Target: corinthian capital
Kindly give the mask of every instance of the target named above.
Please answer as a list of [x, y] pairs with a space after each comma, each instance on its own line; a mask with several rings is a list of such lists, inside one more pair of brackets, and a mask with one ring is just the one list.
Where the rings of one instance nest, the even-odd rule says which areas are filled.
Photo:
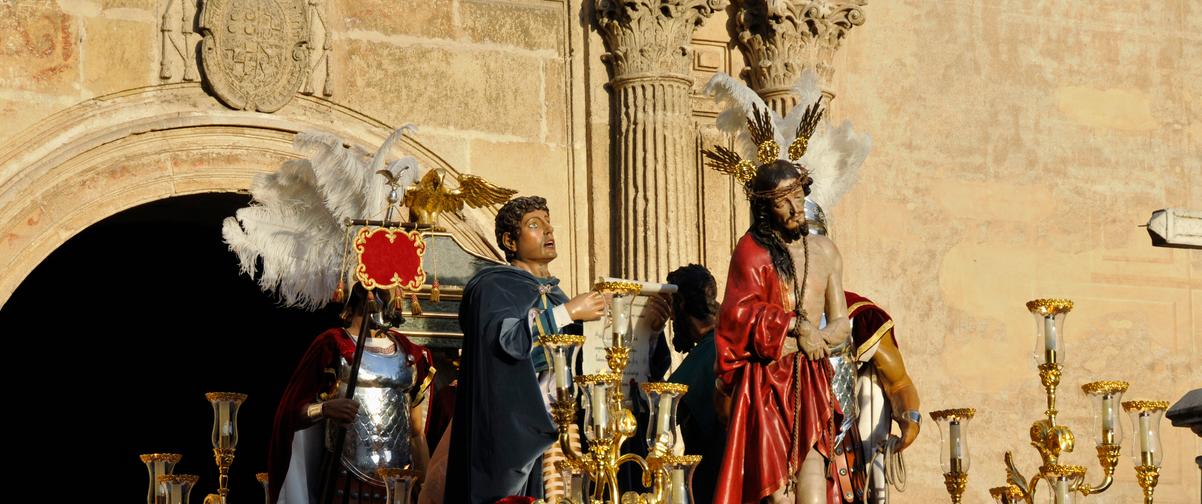
[[831, 82], [834, 56], [849, 30], [866, 22], [863, 8], [868, 0], [734, 0], [735, 10], [732, 34], [748, 62], [744, 76], [759, 93], [783, 92], [796, 83], [805, 68], [815, 68], [822, 82]]
[[613, 80], [629, 78], [673, 75], [687, 79], [690, 66], [690, 41], [694, 30], [716, 11], [726, 8], [728, 0], [595, 0], [597, 27], [605, 42], [608, 52], [602, 57], [610, 66]]

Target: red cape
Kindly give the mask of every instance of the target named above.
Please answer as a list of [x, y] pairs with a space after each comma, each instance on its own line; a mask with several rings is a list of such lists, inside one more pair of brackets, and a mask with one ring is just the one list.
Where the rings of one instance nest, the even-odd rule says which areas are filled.
[[[340, 357], [352, 362], [356, 344], [343, 328], [331, 328], [315, 338], [297, 366], [284, 392], [276, 411], [268, 457], [270, 502], [276, 503], [291, 461], [293, 433], [309, 425], [301, 410], [304, 405], [327, 399], [323, 395], [333, 390]], [[416, 386], [412, 392], [415, 396], [422, 390], [431, 374], [432, 355], [425, 347], [414, 344], [401, 334], [391, 331], [390, 335], [400, 348], [405, 351], [416, 368]]]
[[849, 318], [853, 320], [852, 338], [856, 346], [856, 355], [859, 359], [876, 347], [880, 340], [887, 335], [896, 345], [896, 338], [893, 331], [894, 323], [889, 315], [885, 311], [870, 300], [853, 292], [845, 291], [845, 296], [848, 309]]
[[[742, 237], [734, 250], [715, 337], [717, 354], [716, 373], [732, 397], [727, 443], [715, 495], [715, 503], [757, 503], [783, 486], [789, 478], [789, 464], [796, 397], [792, 374], [796, 354], [780, 356], [788, 326], [794, 315], [791, 307], [786, 307], [783, 287], [773, 266], [769, 253], [748, 234]], [[834, 422], [839, 411], [830, 394], [830, 367], [826, 360], [811, 361], [802, 357], [798, 383], [802, 403], [799, 460], [795, 461], [797, 468], [813, 446], [825, 457], [830, 457]], [[828, 478], [828, 502], [838, 502], [839, 492]]]

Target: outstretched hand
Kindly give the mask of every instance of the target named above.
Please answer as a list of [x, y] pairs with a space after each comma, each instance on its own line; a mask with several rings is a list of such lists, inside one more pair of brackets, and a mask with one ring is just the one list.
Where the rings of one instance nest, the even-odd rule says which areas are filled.
[[592, 321], [600, 319], [605, 312], [606, 304], [605, 296], [595, 290], [575, 296], [564, 305], [573, 321]]
[[650, 296], [641, 316], [647, 319], [648, 326], [653, 333], [663, 331], [668, 320], [672, 318], [673, 314], [669, 294], [658, 294], [660, 295]]

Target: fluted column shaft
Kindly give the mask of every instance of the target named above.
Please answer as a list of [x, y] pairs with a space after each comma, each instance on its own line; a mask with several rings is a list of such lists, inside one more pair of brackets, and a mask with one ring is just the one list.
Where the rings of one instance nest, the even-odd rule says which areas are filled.
[[610, 69], [612, 194], [612, 273], [623, 278], [662, 282], [671, 270], [690, 262], [701, 262], [698, 211], [698, 162], [694, 144], [695, 132], [692, 126], [690, 94], [692, 87], [690, 41], [694, 30], [717, 9], [725, 8], [725, 0], [596, 0], [596, 23], [608, 51], [603, 57]]
[[690, 81], [677, 77], [642, 78], [612, 81], [614, 99], [619, 111], [612, 126], [615, 134], [614, 152], [617, 175], [614, 193], [619, 211], [614, 214], [620, 239], [614, 242], [617, 274], [627, 278], [661, 282], [674, 267], [699, 260], [700, 246], [697, 230], [696, 157], [693, 146], [689, 99]]

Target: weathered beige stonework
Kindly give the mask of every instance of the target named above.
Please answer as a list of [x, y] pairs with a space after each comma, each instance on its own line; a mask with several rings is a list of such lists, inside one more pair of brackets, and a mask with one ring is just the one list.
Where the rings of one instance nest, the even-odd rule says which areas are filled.
[[[1031, 359], [1034, 326], [1022, 303], [1035, 297], [1064, 296], [1077, 302], [1067, 321], [1068, 355], [1059, 406], [1062, 420], [1077, 432], [1077, 450], [1064, 459], [1096, 472], [1089, 405], [1078, 392], [1080, 383], [1107, 378], [1130, 381], [1128, 397], [1173, 400], [1202, 382], [1202, 251], [1152, 247], [1143, 225], [1154, 208], [1202, 208], [1202, 12], [1196, 0], [1141, 2], [889, 0], [864, 7], [869, 21], [852, 29], [830, 61], [833, 120], [850, 119], [875, 142], [857, 184], [834, 210], [847, 288], [873, 298], [893, 315], [902, 351], [928, 410], [959, 406], [979, 408], [970, 433], [973, 461], [964, 502], [989, 503], [987, 489], [1002, 483], [1002, 452], [1014, 448], [1024, 469], [1037, 463], [1026, 442], [1028, 426], [1045, 407]], [[377, 145], [390, 128], [412, 121], [421, 127], [414, 141], [397, 146], [393, 155], [415, 154], [428, 166], [476, 174], [549, 199], [561, 255], [552, 267], [571, 295], [585, 289], [593, 277], [616, 271], [610, 254], [627, 247], [612, 227], [616, 206], [611, 126], [621, 119], [604, 61], [605, 39], [596, 30], [593, 0], [330, 0], [320, 2], [334, 43], [329, 70], [335, 95], [298, 93], [274, 114], [230, 110], [195, 82], [182, 82], [183, 60], [171, 60], [172, 79], [161, 80], [161, 22], [168, 0], [0, 1], [0, 305], [43, 259], [82, 229], [134, 205], [183, 193], [244, 191], [252, 177], [297, 154], [290, 145], [290, 132], [317, 127], [365, 146]], [[644, 225], [666, 243], [687, 243], [724, 284], [730, 248], [747, 227], [746, 200], [725, 176], [692, 167], [665, 167], [680, 176], [684, 205], [650, 212]], [[712, 129], [715, 110], [698, 88], [717, 70], [738, 75], [744, 60], [729, 42], [727, 10], [717, 12], [686, 36], [689, 59], [662, 67], [687, 79], [685, 123], [645, 121], [632, 131], [679, 131], [686, 162], [703, 146], [724, 140]], [[1166, 458], [1156, 495], [1158, 504], [1196, 504], [1198, 438], [1163, 424]], [[908, 455], [908, 489], [892, 495], [898, 504], [948, 502], [938, 463], [938, 436], [929, 423]], [[1140, 501], [1130, 457], [1123, 454], [1113, 489], [1087, 502], [1121, 504]], [[669, 189], [650, 177], [640, 196], [667, 202]], [[468, 212], [466, 226], [490, 227], [489, 212]], [[665, 258], [656, 268], [678, 267]]]
[[654, 281], [663, 278], [676, 266], [700, 260], [700, 247], [695, 229], [697, 220], [696, 153], [691, 141], [693, 130], [690, 111], [691, 68], [692, 58], [689, 43], [695, 28], [725, 5], [725, 0], [703, 0], [635, 1], [599, 0], [596, 5], [597, 26], [609, 50], [601, 58], [610, 65], [612, 160], [615, 171], [611, 184], [613, 191], [615, 240], [613, 273], [624, 278]]
[[796, 105], [797, 95], [793, 89], [806, 68], [815, 69], [822, 83], [831, 83], [834, 72], [834, 58], [849, 30], [864, 24], [866, 0], [734, 0], [734, 22], [731, 27], [732, 37], [749, 63], [742, 76], [773, 110], [783, 114]]

